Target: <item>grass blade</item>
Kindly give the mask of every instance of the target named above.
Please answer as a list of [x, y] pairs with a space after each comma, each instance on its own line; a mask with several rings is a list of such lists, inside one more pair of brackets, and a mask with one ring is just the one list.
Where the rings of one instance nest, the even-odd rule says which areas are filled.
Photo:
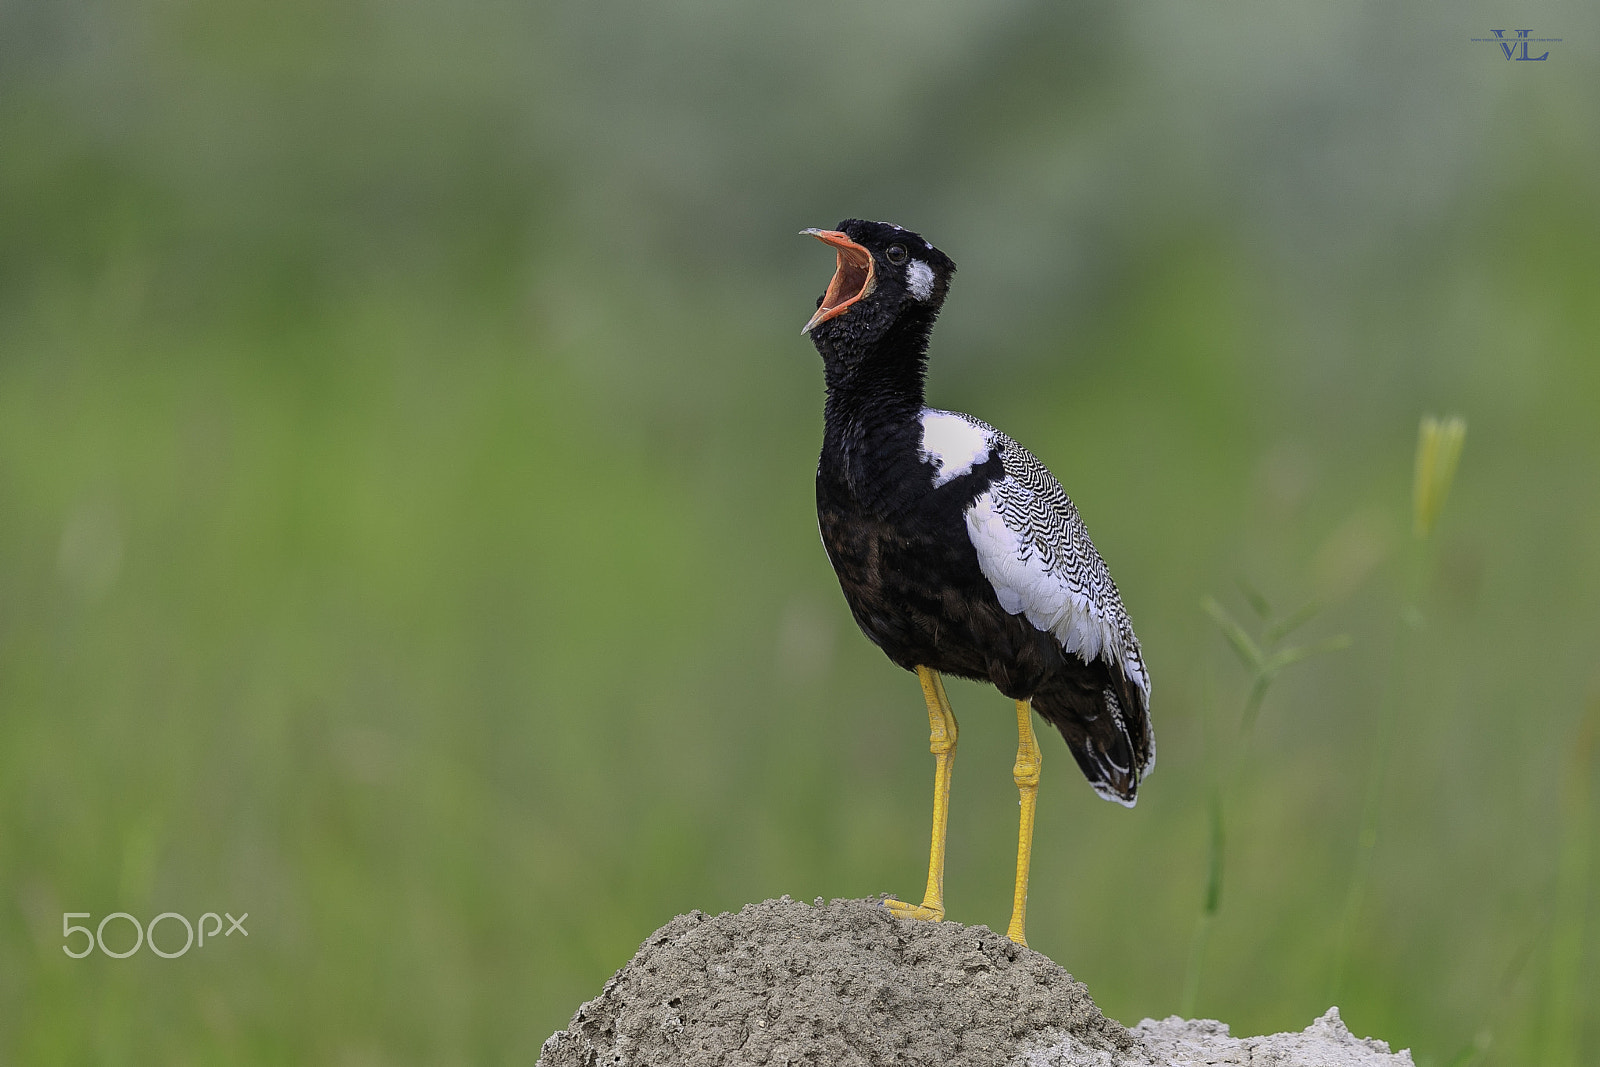
[[1264, 657], [1259, 647], [1237, 621], [1212, 597], [1207, 596], [1202, 602], [1202, 608], [1214, 621], [1240, 657], [1247, 668], [1254, 672], [1260, 672], [1264, 663]]

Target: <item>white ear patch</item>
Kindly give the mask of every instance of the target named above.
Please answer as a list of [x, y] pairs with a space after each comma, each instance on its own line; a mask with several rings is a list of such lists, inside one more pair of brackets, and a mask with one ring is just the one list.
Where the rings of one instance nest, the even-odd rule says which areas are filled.
[[925, 262], [918, 260], [912, 260], [908, 266], [906, 274], [910, 292], [920, 301], [925, 301], [929, 299], [932, 293], [934, 284], [934, 275], [932, 270]]

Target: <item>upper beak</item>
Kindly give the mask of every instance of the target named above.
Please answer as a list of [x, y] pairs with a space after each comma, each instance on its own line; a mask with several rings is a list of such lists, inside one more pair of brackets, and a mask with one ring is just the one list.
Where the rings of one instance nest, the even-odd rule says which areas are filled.
[[875, 284], [874, 261], [870, 252], [852, 240], [843, 232], [809, 228], [799, 232], [803, 235], [810, 235], [836, 248], [836, 271], [816, 312], [803, 328], [802, 332], [807, 333], [820, 323], [842, 314], [853, 304], [871, 292]]

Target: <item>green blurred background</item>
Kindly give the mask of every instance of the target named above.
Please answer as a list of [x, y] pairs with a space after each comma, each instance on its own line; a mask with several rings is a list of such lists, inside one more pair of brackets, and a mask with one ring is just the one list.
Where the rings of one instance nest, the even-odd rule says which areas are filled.
[[[1592, 5], [1156, 3], [581, 4], [67, 0], [0, 5], [0, 1063], [524, 1063], [655, 927], [690, 907], [715, 912], [765, 898], [918, 893], [924, 877], [932, 764], [918, 687], [854, 630], [816, 536], [811, 483], [820, 435], [821, 366], [800, 331], [833, 261], [796, 230], [864, 215], [921, 229], [962, 267], [935, 341], [929, 400], [992, 420], [1044, 457], [1074, 496], [1119, 581], [1151, 663], [1160, 764], [1133, 812], [1097, 800], [1056, 740], [1047, 740], [1028, 933], [1121, 1020], [1176, 1012], [1205, 883], [1210, 782], [1235, 759], [1224, 893], [1195, 1007], [1245, 1033], [1302, 1028], [1336, 996], [1352, 1028], [1415, 1049], [1419, 1063], [1594, 1063], [1600, 1052], [1600, 917], [1593, 753], [1580, 740], [1600, 693], [1600, 16]], [[951, 917], [1004, 929], [1016, 818], [1009, 704], [990, 689], [951, 685], [961, 722], [947, 891]], [[1416, 421], [1427, 411], [1464, 413], [1471, 426], [1454, 492], [1421, 563], [1420, 623], [1395, 674], [1393, 751], [1371, 877], [1341, 988], [1332, 972], [1402, 602]], [[1235, 728], [1248, 679], [1199, 605], [1207, 594], [1249, 619], [1243, 581], [1284, 611], [1318, 600], [1307, 640], [1348, 632], [1354, 645], [1283, 674], [1244, 753]], [[175, 959], [63, 955], [61, 914], [248, 912], [247, 930]], [[1561, 40], [1545, 62], [1515, 62], [1474, 38], [1513, 24]]]

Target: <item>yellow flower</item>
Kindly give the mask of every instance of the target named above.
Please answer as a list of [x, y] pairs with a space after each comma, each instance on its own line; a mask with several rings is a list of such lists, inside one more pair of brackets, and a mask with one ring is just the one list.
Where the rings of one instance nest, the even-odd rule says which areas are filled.
[[1450, 492], [1466, 432], [1466, 421], [1458, 415], [1440, 420], [1430, 415], [1421, 419], [1416, 457], [1413, 491], [1414, 515], [1414, 533], [1420, 539], [1428, 536]]

